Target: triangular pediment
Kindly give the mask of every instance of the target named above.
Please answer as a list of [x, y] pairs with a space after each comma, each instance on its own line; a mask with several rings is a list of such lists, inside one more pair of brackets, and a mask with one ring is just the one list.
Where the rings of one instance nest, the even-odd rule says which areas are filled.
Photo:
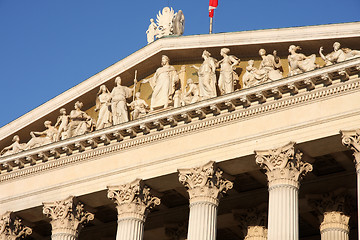
[[[92, 113], [95, 103], [96, 95], [101, 85], [105, 84], [110, 91], [114, 86], [114, 80], [117, 76], [121, 76], [124, 85], [129, 86], [133, 85], [134, 74], [137, 69], [139, 79], [145, 79], [152, 75], [160, 65], [162, 55], [167, 55], [177, 70], [183, 65], [188, 66], [187, 77], [192, 76], [197, 77], [189, 67], [194, 64], [199, 65], [202, 61], [201, 57], [203, 50], [208, 50], [214, 58], [221, 59], [220, 49], [226, 47], [231, 50], [231, 54], [239, 57], [241, 61], [237, 70], [240, 80], [249, 59], [254, 59], [257, 65], [260, 61], [258, 54], [259, 48], [264, 48], [270, 52], [276, 49], [284, 67], [284, 78], [288, 72], [286, 65], [289, 45], [294, 44], [302, 47], [302, 51], [305, 55], [318, 54], [319, 46], [324, 46], [327, 52], [331, 52], [334, 41], [339, 41], [345, 47], [359, 50], [360, 34], [360, 22], [352, 23], [277, 29], [262, 30], [241, 32], [175, 37], [165, 37], [154, 42], [91, 77], [78, 85], [59, 95], [35, 109], [1, 128], [0, 133], [0, 150], [11, 144], [12, 137], [16, 134], [20, 136], [22, 142], [26, 142], [30, 139], [29, 132], [44, 130], [44, 120], [50, 120], [55, 124], [60, 108], [66, 108], [68, 112], [72, 110], [75, 102], [81, 100], [84, 104], [83, 109]], [[281, 81], [301, 81], [313, 77], [330, 72], [335, 72], [339, 71], [335, 65], [322, 69], [318, 69], [313, 72], [299, 75], [293, 79]], [[350, 65], [343, 64], [342, 68], [354, 68], [359, 60], [353, 60]], [[150, 93], [144, 84], [143, 91], [145, 100], [149, 100]], [[251, 92], [260, 89], [248, 89], [243, 92], [239, 91], [235, 94], [250, 96], [246, 91]], [[164, 118], [168, 114], [174, 115], [179, 110], [173, 109], [169, 113], [163, 112], [159, 114]], [[223, 96], [213, 101], [221, 103], [227, 96]], [[185, 112], [189, 113], [196, 110], [189, 106]], [[317, 62], [323, 66], [324, 62], [317, 56]], [[279, 82], [273, 82], [274, 86], [267, 85], [267, 87], [276, 87]], [[199, 102], [194, 108], [202, 108]], [[131, 126], [134, 122], [122, 124]]]

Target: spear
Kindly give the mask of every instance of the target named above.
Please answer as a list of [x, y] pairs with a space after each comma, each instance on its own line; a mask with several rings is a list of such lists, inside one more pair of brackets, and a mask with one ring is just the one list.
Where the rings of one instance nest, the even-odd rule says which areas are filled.
[[137, 78], [137, 70], [135, 70], [134, 86], [133, 89], [133, 102], [135, 99], [136, 86]]

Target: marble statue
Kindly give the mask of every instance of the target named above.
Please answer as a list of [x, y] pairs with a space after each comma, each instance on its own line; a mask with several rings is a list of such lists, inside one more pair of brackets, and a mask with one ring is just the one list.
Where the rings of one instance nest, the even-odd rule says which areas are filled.
[[83, 103], [79, 101], [77, 101], [74, 105], [75, 109], [71, 111], [69, 116], [70, 120], [69, 125], [68, 123], [67, 137], [70, 138], [75, 136], [84, 134], [92, 131], [92, 130], [94, 123], [92, 118], [83, 111], [80, 109], [83, 107]]
[[256, 77], [256, 73], [258, 70], [258, 69], [254, 67], [254, 60], [249, 60], [248, 62], [248, 66], [246, 67], [246, 71], [243, 76], [242, 79], [243, 84], [243, 88], [247, 88], [255, 86], [259, 84], [260, 84], [260, 80]]
[[316, 69], [319, 66], [315, 63], [316, 57], [315, 53], [309, 56], [306, 56], [303, 54], [295, 52], [302, 49], [298, 46], [292, 45], [289, 47], [289, 51], [290, 55], [288, 56], [289, 70], [289, 76], [292, 76], [297, 74], [302, 73]]
[[24, 150], [25, 148], [25, 144], [20, 144], [20, 139], [18, 135], [15, 135], [12, 140], [14, 142], [9, 146], [5, 147], [0, 153], [0, 156], [6, 156], [14, 154]]
[[260, 49], [259, 52], [260, 57], [261, 56], [262, 60], [260, 64], [260, 66], [258, 70], [258, 74], [259, 76], [263, 75], [262, 76], [261, 82], [267, 82], [268, 80], [272, 81], [281, 79], [283, 77], [282, 74], [282, 67], [280, 62], [280, 58], [277, 55], [277, 51], [275, 50], [273, 51], [273, 55], [270, 54], [266, 55], [266, 50], [264, 49]]
[[186, 105], [194, 103], [199, 101], [200, 98], [199, 93], [199, 89], [198, 85], [194, 83], [192, 79], [188, 79], [187, 82], [188, 87], [189, 87], [188, 91], [185, 92], [183, 100], [183, 106]]
[[112, 125], [112, 114], [110, 110], [111, 106], [111, 94], [105, 85], [101, 85], [96, 100], [96, 106], [95, 111], [99, 111], [98, 119], [96, 125], [96, 130], [108, 127]]
[[185, 17], [181, 9], [176, 14], [173, 9], [174, 8], [164, 7], [162, 11], [160, 11], [157, 15], [156, 24], [153, 19], [150, 19], [150, 24], [147, 31], [146, 30], [148, 44], [154, 41], [154, 37], [159, 38], [161, 38], [165, 36], [174, 35], [178, 36], [183, 35], [184, 31], [185, 21]]
[[323, 53], [323, 47], [320, 47], [319, 53], [321, 57], [325, 62], [325, 66], [331, 65], [337, 63], [356, 57], [360, 57], [360, 51], [356, 50], [352, 50], [348, 48], [340, 48], [341, 46], [339, 42], [335, 42], [333, 45], [333, 47], [334, 51], [330, 53], [325, 56]]
[[56, 141], [57, 131], [57, 129], [53, 126], [51, 126], [51, 121], [45, 121], [44, 124], [46, 130], [45, 130], [41, 132], [30, 132], [31, 137], [32, 137], [28, 143], [26, 144], [25, 149], [26, 150], [42, 146]]
[[171, 35], [172, 31], [172, 25], [173, 19], [175, 15], [173, 8], [166, 7], [165, 6], [161, 12], [160, 10], [157, 16], [157, 26], [158, 24], [157, 31], [157, 38], [162, 38], [160, 37]]
[[152, 43], [156, 39], [154, 39], [157, 34], [157, 26], [155, 22], [154, 23], [154, 19], [150, 19], [150, 24], [147, 31], [146, 30], [148, 44]]
[[56, 141], [57, 141], [61, 140], [66, 139], [67, 129], [69, 121], [69, 117], [66, 112], [66, 110], [65, 108], [61, 108], [60, 111], [60, 115], [58, 118], [56, 123], [54, 127], [58, 127], [57, 135], [56, 137]]
[[230, 93], [234, 91], [234, 79], [235, 81], [234, 74], [235, 66], [239, 64], [240, 60], [236, 57], [231, 55], [229, 55], [230, 51], [228, 48], [222, 48], [220, 52], [220, 53], [223, 58], [223, 59], [218, 62], [218, 66], [220, 66], [220, 75], [218, 83], [221, 95], [225, 94]]
[[181, 9], [174, 15], [172, 23], [172, 31], [173, 35], [177, 35], [178, 36], [183, 35], [185, 26], [185, 17]]
[[133, 109], [133, 110], [131, 114], [132, 116], [132, 120], [135, 120], [142, 117], [147, 114], [147, 110], [149, 107], [147, 103], [144, 100], [140, 98], [140, 92], [137, 92], [135, 95], [135, 100], [129, 104], [127, 105]]
[[200, 67], [198, 67], [194, 65], [192, 67], [198, 70], [199, 82], [199, 95], [201, 99], [207, 99], [212, 98], [217, 96], [216, 87], [216, 76], [215, 72], [217, 64], [217, 60], [211, 57], [211, 55], [208, 51], [204, 50], [202, 56], [204, 60]]
[[162, 67], [158, 68], [152, 78], [144, 80], [143, 83], [149, 82], [153, 90], [151, 98], [151, 102], [150, 111], [152, 111], [156, 108], [161, 108], [159, 107], [167, 108], [172, 97], [175, 91], [175, 84], [179, 82], [179, 77], [177, 72], [174, 67], [170, 65], [170, 59], [165, 55], [163, 55], [161, 63]]
[[129, 121], [128, 114], [127, 104], [126, 103], [126, 99], [132, 96], [133, 96], [133, 92], [137, 81], [135, 80], [134, 79], [135, 85], [131, 88], [124, 86], [121, 85], [121, 79], [120, 77], [116, 77], [115, 82], [116, 85], [111, 92], [111, 108], [113, 117], [113, 125], [116, 125], [125, 122]]

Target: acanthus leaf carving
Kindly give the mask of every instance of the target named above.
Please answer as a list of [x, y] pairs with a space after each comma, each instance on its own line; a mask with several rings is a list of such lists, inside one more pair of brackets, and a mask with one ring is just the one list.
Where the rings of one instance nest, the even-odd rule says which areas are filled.
[[313, 168], [312, 165], [301, 160], [303, 154], [299, 151], [295, 151], [295, 142], [291, 142], [279, 148], [262, 151], [255, 151], [256, 157], [256, 163], [265, 170], [268, 178], [269, 184], [274, 183], [273, 181], [284, 180], [293, 185], [298, 186], [298, 182], [309, 172], [311, 172]]
[[59, 201], [43, 203], [44, 207], [43, 208], [43, 213], [51, 219], [52, 230], [52, 234], [62, 233], [66, 233], [77, 236], [79, 232], [83, 225], [90, 221], [94, 219], [94, 214], [90, 213], [85, 210], [84, 205], [75, 198], [71, 196], [66, 199]]
[[108, 198], [115, 200], [119, 216], [131, 216], [139, 218], [144, 220], [149, 210], [158, 205], [160, 205], [161, 202], [159, 198], [152, 195], [149, 188], [145, 185], [143, 181], [139, 179], [137, 179], [130, 183], [117, 186], [108, 186]]
[[353, 151], [354, 159], [355, 164], [357, 168], [357, 171], [360, 171], [360, 129], [357, 129], [353, 130], [344, 130], [340, 131], [342, 134], [342, 144], [347, 147], [351, 149]]
[[190, 197], [190, 202], [196, 201], [198, 199], [207, 198], [207, 200], [210, 200], [217, 204], [218, 204], [218, 200], [221, 195], [226, 192], [233, 187], [233, 183], [223, 177], [223, 171], [217, 167], [214, 162], [210, 162], [202, 166], [189, 169], [179, 169], [179, 180], [188, 190]]
[[22, 223], [22, 220], [15, 216], [12, 212], [9, 211], [0, 216], [0, 240], [15, 240], [32, 234], [32, 229], [26, 226]]

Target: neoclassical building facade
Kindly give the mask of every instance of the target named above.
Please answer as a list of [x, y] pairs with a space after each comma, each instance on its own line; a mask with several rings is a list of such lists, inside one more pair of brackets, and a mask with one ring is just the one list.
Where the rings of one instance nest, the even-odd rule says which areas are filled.
[[239, 240], [299, 240], [336, 240], [359, 239], [360, 147], [360, 51], [360, 22], [349, 23], [192, 36], [166, 37], [159, 39], [10, 123], [0, 129], [0, 239], [112, 240]]

